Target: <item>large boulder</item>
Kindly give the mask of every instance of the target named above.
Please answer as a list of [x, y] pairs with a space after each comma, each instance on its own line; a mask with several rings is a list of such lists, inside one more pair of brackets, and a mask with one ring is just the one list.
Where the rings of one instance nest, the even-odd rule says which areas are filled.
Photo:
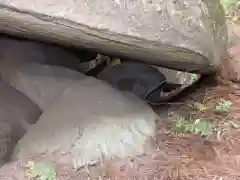
[[13, 159], [25, 160], [31, 158], [42, 156], [47, 156], [58, 159], [64, 156], [70, 157], [74, 167], [78, 169], [83, 166], [96, 164], [106, 160], [117, 158], [124, 158], [145, 153], [149, 148], [153, 147], [152, 141], [155, 136], [156, 126], [155, 122], [158, 118], [154, 111], [146, 104], [131, 93], [122, 93], [101, 81], [91, 77], [89, 77], [75, 83], [65, 90], [61, 98], [47, 109], [36, 124], [32, 126], [28, 132], [18, 143], [14, 152]]
[[78, 66], [81, 60], [80, 58], [66, 49], [50, 44], [27, 40], [14, 38], [15, 37], [3, 36], [4, 35], [0, 36], [0, 62], [5, 60], [10, 61], [15, 61], [34, 62], [42, 64], [45, 64], [57, 66], [62, 66], [71, 69], [78, 69]]
[[12, 59], [7, 59], [3, 60], [0, 64], [0, 75], [3, 81], [8, 83], [19, 91], [24, 94], [40, 107], [43, 111], [47, 109], [54, 102], [59, 98], [64, 90], [73, 83], [86, 77], [85, 75], [77, 71], [62, 67], [58, 66], [53, 66], [39, 63], [35, 62], [23, 61], [14, 58]]
[[30, 99], [7, 84], [0, 81], [0, 159], [1, 163], [10, 160], [11, 154], [15, 146], [18, 141], [27, 131], [30, 126], [36, 123], [42, 113], [39, 107], [30, 100]]
[[226, 55], [227, 30], [223, 11], [218, 0], [205, 0], [201, 1], [195, 0], [175, 0], [171, 1], [153, 0], [148, 1], [144, 0], [125, 1], [113, 0], [80, 0], [76, 1], [68, 0], [44, 0], [40, 1], [36, 0], [0, 0], [0, 31], [19, 36], [25, 36], [31, 38], [67, 45], [73, 45], [77, 47], [85, 47], [116, 56], [129, 58], [150, 63], [154, 65], [170, 68], [177, 70], [188, 71], [205, 74], [211, 73], [219, 67], [222, 57]]

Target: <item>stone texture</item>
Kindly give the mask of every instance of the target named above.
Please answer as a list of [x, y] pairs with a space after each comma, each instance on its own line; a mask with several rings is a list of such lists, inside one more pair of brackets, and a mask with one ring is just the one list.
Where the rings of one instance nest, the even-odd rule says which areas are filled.
[[50, 65], [58, 66], [62, 66], [71, 69], [77, 69], [79, 64], [81, 60], [78, 56], [74, 54], [66, 48], [62, 47], [61, 48], [57, 46], [52, 44], [48, 44], [34, 41], [19, 39], [2, 35], [1, 37], [0, 35], [0, 62], [3, 61], [14, 61], [33, 62]]
[[0, 74], [2, 79], [21, 92], [31, 99], [35, 103], [44, 111], [54, 102], [59, 98], [64, 90], [73, 83], [78, 80], [82, 79], [86, 76], [80, 73], [80, 72], [65, 68], [64, 67], [52, 66], [44, 64], [32, 62], [17, 60], [19, 59], [6, 59], [1, 62], [0, 67]]
[[0, 81], [0, 115], [1, 113], [0, 120], [0, 159], [1, 163], [7, 161], [11, 156], [11, 154], [17, 142], [27, 131], [30, 126], [36, 123], [39, 118], [41, 114], [41, 111], [38, 106], [33, 103], [30, 99], [10, 86]]
[[79, 0], [75, 1], [71, 0], [44, 0], [40, 1], [34, 0], [0, 0], [0, 30], [7, 33], [52, 42], [89, 48], [116, 56], [123, 57], [127, 57], [152, 64], [177, 70], [190, 71], [206, 74], [213, 72], [219, 67], [222, 57], [226, 55], [227, 30], [223, 11], [218, 0], [205, 0], [201, 1], [195, 0], [176, 0], [172, 1], [154, 0], [149, 1], [145, 0], [120, 1], [118, 0]]
[[13, 159], [18, 159], [22, 160], [40, 155], [55, 156], [61, 157], [66, 155], [71, 157], [74, 167], [79, 168], [86, 165], [92, 165], [108, 159], [117, 158], [124, 158], [144, 153], [152, 147], [151, 139], [155, 137], [156, 123], [158, 117], [149, 106], [139, 99], [134, 95], [130, 93], [121, 93], [103, 82], [94, 78], [90, 77], [76, 83], [65, 90], [61, 99], [46, 110], [38, 121], [19, 142], [14, 152]]

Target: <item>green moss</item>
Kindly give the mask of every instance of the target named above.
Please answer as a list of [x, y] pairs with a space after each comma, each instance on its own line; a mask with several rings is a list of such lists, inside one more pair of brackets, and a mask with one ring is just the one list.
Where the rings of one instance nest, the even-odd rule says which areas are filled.
[[225, 12], [228, 13], [230, 12], [233, 7], [235, 7], [235, 6], [238, 2], [240, 0], [220, 0], [220, 2], [223, 7]]
[[194, 121], [189, 119], [189, 120], [182, 117], [180, 117], [175, 120], [172, 121], [172, 127], [173, 131], [174, 131], [179, 134], [194, 133], [198, 134], [202, 136], [207, 136], [211, 135], [214, 130], [214, 127], [211, 122], [206, 120], [200, 119], [198, 119]]
[[40, 162], [36, 162], [30, 161], [28, 163], [27, 169], [28, 167], [27, 173], [28, 177], [33, 178], [31, 179], [42, 180], [56, 180], [56, 175], [55, 168], [51, 165], [44, 163]]
[[215, 107], [215, 111], [218, 113], [229, 113], [229, 112], [231, 108], [233, 103], [230, 101], [222, 99], [220, 99], [217, 103]]

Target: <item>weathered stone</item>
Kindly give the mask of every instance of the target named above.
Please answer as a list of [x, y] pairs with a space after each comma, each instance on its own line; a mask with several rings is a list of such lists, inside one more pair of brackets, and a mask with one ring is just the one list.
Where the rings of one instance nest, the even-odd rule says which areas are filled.
[[22, 40], [20, 40], [13, 37], [0, 36], [0, 62], [3, 61], [14, 61], [33, 62], [57, 66], [62, 66], [71, 69], [77, 69], [81, 59], [76, 56], [65, 48], [61, 48], [57, 46], [49, 44], [34, 41], [26, 40], [20, 39]]
[[0, 81], [0, 161], [4, 162], [8, 160], [11, 156], [11, 154], [18, 140], [26, 133], [28, 129], [31, 125], [36, 123], [39, 118], [41, 114], [41, 110], [27, 97], [10, 86]]
[[159, 71], [166, 77], [166, 81], [169, 83], [185, 85], [190, 85], [197, 81], [200, 77], [200, 75], [198, 74], [191, 73], [179, 71], [171, 69], [161, 67], [153, 66]]
[[23, 160], [27, 158], [37, 157], [39, 155], [44, 155], [52, 157], [70, 156], [73, 162], [74, 167], [77, 168], [87, 165], [92, 165], [108, 159], [117, 158], [124, 158], [144, 153], [152, 147], [151, 138], [155, 137], [156, 126], [155, 121], [158, 117], [149, 106], [132, 94], [122, 93], [118, 91], [101, 81], [91, 77], [86, 78], [86, 79], [79, 81], [65, 90], [61, 99], [46, 110], [38, 121], [19, 142], [14, 152], [13, 159], [18, 159]]
[[43, 110], [45, 110], [52, 102], [56, 100], [63, 90], [67, 87], [73, 82], [84, 77], [82, 74], [73, 70], [78, 68], [80, 61], [78, 58], [66, 50], [56, 46], [32, 41], [24, 40], [20, 40], [12, 38], [6, 37], [2, 37], [0, 40], [0, 74], [2, 79], [27, 96]]
[[77, 47], [84, 47], [121, 57], [126, 57], [150, 63], [154, 65], [180, 70], [206, 74], [213, 72], [219, 67], [222, 57], [226, 55], [227, 30], [223, 11], [218, 0], [205, 0], [201, 1], [195, 0], [175, 0], [171, 1], [155, 0], [134, 0], [130, 1], [108, 0], [80, 0], [76, 1], [68, 0], [63, 1], [49, 0], [0, 0], [0, 31], [15, 35], [24, 36], [45, 41], [54, 42], [66, 45], [73, 45]]
[[0, 74], [2, 79], [18, 90], [24, 94], [28, 97], [44, 111], [54, 102], [59, 98], [64, 90], [73, 83], [78, 80], [83, 79], [85, 75], [73, 70], [62, 67], [46, 65], [45, 64], [23, 61], [18, 61], [18, 59], [7, 59], [2, 61], [0, 65]]

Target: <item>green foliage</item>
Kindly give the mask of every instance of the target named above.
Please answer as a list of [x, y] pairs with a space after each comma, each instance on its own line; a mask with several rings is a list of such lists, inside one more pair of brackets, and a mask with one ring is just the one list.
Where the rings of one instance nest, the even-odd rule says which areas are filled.
[[40, 162], [36, 162], [30, 161], [28, 163], [28, 170], [27, 174], [30, 178], [38, 180], [56, 180], [56, 175], [55, 168], [52, 166], [48, 164]]
[[218, 101], [215, 107], [216, 112], [221, 113], [228, 113], [230, 110], [233, 103], [230, 101], [222, 99], [220, 99], [219, 103]]
[[205, 120], [199, 119], [198, 119], [194, 121], [185, 119], [186, 118], [180, 117], [175, 120], [172, 121], [172, 129], [176, 132], [181, 134], [190, 133], [196, 133], [201, 135], [202, 136], [207, 136], [211, 135], [214, 130], [214, 128], [211, 122]]
[[235, 6], [238, 2], [240, 0], [220, 0], [220, 2], [224, 9], [226, 13], [230, 13], [228, 12], [231, 11], [232, 8], [235, 7]]
[[191, 82], [195, 82], [199, 79], [199, 75], [197, 74], [191, 74]]
[[203, 104], [198, 102], [193, 102], [195, 103], [190, 103], [186, 105], [190, 108], [192, 108], [201, 112], [203, 112], [209, 109], [209, 107], [208, 107]]

